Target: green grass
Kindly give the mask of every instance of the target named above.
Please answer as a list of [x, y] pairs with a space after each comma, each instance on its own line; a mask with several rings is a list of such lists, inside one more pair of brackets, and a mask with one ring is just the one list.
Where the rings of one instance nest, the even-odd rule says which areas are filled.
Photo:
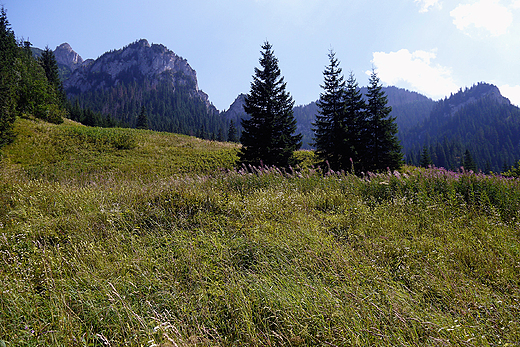
[[[4, 160], [0, 169], [0, 345], [13, 346], [247, 346], [517, 346], [520, 342], [520, 187], [518, 180], [408, 168], [404, 171], [360, 178], [349, 175], [322, 175], [309, 168], [287, 175], [270, 168], [251, 173], [229, 170], [235, 161], [237, 147], [176, 135], [126, 129], [92, 129], [67, 123], [59, 126], [25, 122], [16, 124], [21, 134], [16, 142], [3, 150]], [[127, 149], [116, 148], [121, 140]]]
[[15, 131], [19, 134], [16, 142], [3, 150], [4, 161], [17, 164], [32, 178], [44, 178], [48, 180], [65, 180], [117, 172], [125, 177], [169, 176], [181, 173], [195, 173], [206, 172], [218, 169], [231, 169], [237, 159], [237, 146], [233, 144], [202, 140], [189, 136], [132, 129], [96, 128], [81, 126], [67, 119], [64, 124], [57, 126], [48, 123], [19, 119], [15, 124]]

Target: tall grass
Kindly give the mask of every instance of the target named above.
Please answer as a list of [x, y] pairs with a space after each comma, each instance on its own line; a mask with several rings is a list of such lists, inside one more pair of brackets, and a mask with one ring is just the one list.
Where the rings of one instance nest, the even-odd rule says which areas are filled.
[[[0, 344], [8, 346], [68, 345], [73, 346], [258, 346], [275, 345], [298, 346], [516, 346], [520, 341], [520, 267], [519, 182], [498, 177], [415, 169], [360, 178], [346, 174], [323, 174], [310, 168], [285, 173], [271, 167], [248, 170], [214, 170], [211, 165], [188, 173], [150, 164], [146, 171], [155, 179], [146, 179], [116, 166], [107, 171], [93, 170], [87, 173], [48, 174], [52, 164], [41, 165], [39, 176], [29, 167], [13, 163], [17, 159], [12, 154], [0, 169]], [[168, 135], [129, 132], [136, 141], [133, 151], [168, 139]], [[192, 152], [186, 151], [178, 161], [187, 163]]]

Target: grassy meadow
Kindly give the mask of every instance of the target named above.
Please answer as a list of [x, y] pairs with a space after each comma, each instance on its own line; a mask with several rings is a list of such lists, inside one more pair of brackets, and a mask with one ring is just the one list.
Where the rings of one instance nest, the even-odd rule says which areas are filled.
[[[88, 128], [68, 121], [60, 125], [17, 119], [18, 140], [3, 149], [0, 165], [0, 346], [446, 346], [520, 346], [520, 181], [500, 177], [405, 167], [402, 171], [358, 177], [342, 173], [323, 174], [311, 167], [283, 172], [273, 168], [235, 169], [237, 148], [234, 144], [205, 141], [186, 136], [141, 130]], [[305, 161], [312, 161], [311, 152], [298, 153]]]

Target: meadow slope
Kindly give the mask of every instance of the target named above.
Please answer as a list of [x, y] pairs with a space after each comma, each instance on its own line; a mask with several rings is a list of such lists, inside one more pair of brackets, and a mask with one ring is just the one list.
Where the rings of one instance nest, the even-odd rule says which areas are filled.
[[237, 145], [198, 140], [191, 137], [140, 130], [87, 128], [70, 122], [56, 125], [17, 119], [16, 128], [19, 135], [16, 142], [4, 148], [0, 171], [0, 346], [439, 346], [518, 346], [520, 342], [520, 182], [499, 177], [412, 168], [362, 178], [346, 174], [327, 174], [308, 168], [285, 173], [273, 168], [235, 171]]

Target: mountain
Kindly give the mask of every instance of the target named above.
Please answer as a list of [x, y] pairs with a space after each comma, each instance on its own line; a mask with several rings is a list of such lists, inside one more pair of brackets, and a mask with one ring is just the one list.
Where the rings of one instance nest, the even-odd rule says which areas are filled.
[[[400, 133], [417, 125], [426, 119], [429, 115], [435, 103], [433, 100], [419, 93], [392, 86], [382, 88], [388, 98], [388, 105], [392, 107], [392, 116], [396, 117], [396, 122], [398, 125]], [[366, 95], [367, 89], [362, 87], [361, 91], [363, 95]]]
[[150, 45], [147, 40], [141, 39], [121, 49], [107, 52], [95, 60], [83, 62], [81, 57], [74, 52], [67, 43], [58, 47], [57, 62], [71, 69], [71, 74], [63, 82], [66, 93], [73, 103], [79, 103], [81, 107], [89, 108], [96, 112], [108, 115], [131, 126], [135, 126], [136, 118], [142, 107], [146, 108], [150, 129], [190, 134], [202, 133], [215, 134], [228, 128], [227, 124], [220, 116], [218, 111], [210, 102], [207, 94], [198, 88], [196, 72], [186, 60], [159, 43]]
[[[63, 43], [57, 47], [54, 51], [55, 58], [58, 65], [61, 80], [65, 80], [70, 76], [72, 72], [85, 63], [81, 56], [76, 52], [72, 48], [68, 43]], [[87, 61], [87, 63], [91, 61]]]
[[508, 99], [502, 96], [498, 88], [491, 84], [479, 83], [435, 103], [429, 117], [420, 124], [403, 132], [402, 137], [402, 142], [408, 163], [418, 164], [421, 151], [426, 148], [436, 166], [455, 169], [463, 165], [463, 156], [467, 149], [476, 163], [477, 170], [499, 172], [504, 168], [516, 162], [520, 156], [520, 109], [512, 105]]
[[239, 94], [237, 97], [227, 110], [221, 113], [223, 118], [228, 122], [233, 121], [237, 130], [238, 140], [240, 138], [243, 128], [241, 125], [241, 119], [249, 119], [249, 116], [245, 113], [244, 108], [246, 94]]

